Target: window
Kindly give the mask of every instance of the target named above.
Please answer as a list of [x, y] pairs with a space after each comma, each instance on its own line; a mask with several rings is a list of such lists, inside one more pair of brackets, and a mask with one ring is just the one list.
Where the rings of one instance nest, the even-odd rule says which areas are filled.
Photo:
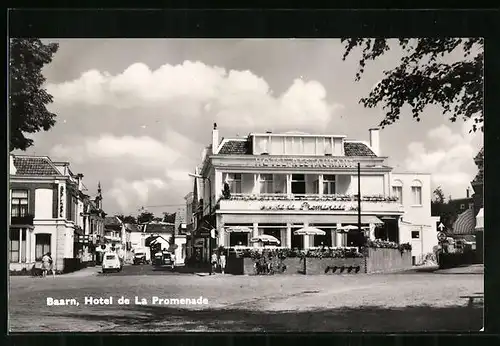
[[260, 176], [259, 185], [260, 185], [259, 189], [260, 193], [270, 194], [273, 193], [273, 175], [271, 174], [261, 174]]
[[292, 194], [305, 194], [306, 192], [306, 188], [305, 175], [303, 174], [292, 174], [292, 183], [291, 181], [292, 189]]
[[239, 246], [248, 246], [249, 240], [249, 234], [245, 232], [231, 232], [229, 238], [230, 243], [230, 247]]
[[35, 259], [36, 261], [40, 261], [42, 259], [43, 255], [50, 251], [51, 235], [49, 234], [36, 234], [35, 237]]
[[28, 191], [26, 190], [12, 190], [11, 195], [11, 216], [14, 217], [22, 217], [27, 216], [28, 212]]
[[403, 185], [401, 181], [399, 180], [395, 180], [397, 181], [394, 181], [392, 189], [392, 195], [397, 198], [399, 203], [402, 204], [403, 202]]
[[22, 252], [21, 257], [21, 262], [26, 262], [26, 231], [24, 228], [21, 232], [22, 241], [20, 242], [19, 236], [20, 234], [19, 229], [11, 229], [10, 232], [9, 246], [10, 262], [19, 262], [20, 252]]
[[412, 189], [412, 204], [414, 205], [418, 205], [418, 206], [422, 205], [422, 190], [421, 183], [418, 181], [414, 181], [412, 184], [411, 191]]
[[323, 194], [328, 195], [332, 195], [336, 193], [335, 184], [335, 175], [324, 175], [323, 180]]
[[465, 208], [465, 204], [461, 204], [460, 207], [461, 210], [464, 210]]
[[233, 193], [240, 194], [242, 190], [242, 177], [241, 173], [228, 173], [226, 177], [226, 182], [229, 186], [231, 193]]
[[412, 239], [419, 239], [420, 237], [420, 231], [412, 231], [411, 233]]

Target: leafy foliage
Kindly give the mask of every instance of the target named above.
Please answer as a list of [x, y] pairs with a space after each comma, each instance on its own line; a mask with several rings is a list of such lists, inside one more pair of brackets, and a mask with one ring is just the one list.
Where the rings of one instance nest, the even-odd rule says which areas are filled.
[[133, 216], [129, 215], [126, 216], [122, 214], [116, 216], [124, 223], [136, 224], [137, 223], [137, 219]]
[[155, 218], [154, 214], [152, 213], [147, 211], [143, 211], [142, 213], [137, 216], [137, 221], [139, 224], [144, 223], [150, 222], [154, 220]]
[[440, 185], [433, 191], [433, 198], [432, 203], [441, 204], [445, 203], [445, 198], [444, 193]]
[[47, 110], [46, 106], [53, 102], [53, 97], [42, 87], [46, 79], [42, 73], [43, 66], [52, 61], [53, 55], [58, 51], [58, 44], [53, 43], [49, 44], [43, 44], [40, 39], [31, 39], [12, 39], [10, 43], [9, 78], [10, 128], [10, 152], [16, 149], [25, 150], [33, 145], [33, 140], [25, 137], [25, 133], [35, 133], [41, 130], [48, 131], [55, 123], [55, 119], [56, 115]]
[[[426, 105], [440, 105], [453, 123], [460, 117], [464, 120], [475, 119], [471, 131], [484, 130], [483, 123], [483, 77], [484, 61], [483, 40], [479, 38], [420, 38], [418, 39], [400, 39], [396, 41], [406, 54], [400, 61], [400, 65], [391, 70], [384, 72], [384, 78], [373, 88], [368, 97], [362, 98], [359, 102], [368, 108], [373, 108], [381, 104], [386, 112], [385, 119], [379, 124], [383, 128], [399, 120], [401, 110], [404, 105], [410, 105], [415, 121], [420, 121], [421, 115]], [[365, 69], [367, 62], [376, 60], [392, 49], [387, 39], [344, 38], [345, 49], [343, 60], [347, 58], [355, 48], [362, 48], [362, 54], [359, 64], [359, 69], [355, 77], [356, 82], [360, 80]], [[452, 53], [461, 51], [463, 55], [463, 60], [452, 63], [447, 63], [442, 60]]]

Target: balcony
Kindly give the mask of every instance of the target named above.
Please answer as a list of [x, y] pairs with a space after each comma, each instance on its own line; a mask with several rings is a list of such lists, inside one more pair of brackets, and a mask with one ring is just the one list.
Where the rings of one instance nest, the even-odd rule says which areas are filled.
[[33, 215], [27, 214], [29, 215], [21, 216], [11, 216], [11, 225], [18, 225], [16, 226], [24, 225], [33, 226], [34, 215]]
[[[355, 212], [358, 208], [357, 195], [335, 195], [299, 194], [292, 195], [282, 194], [268, 194], [252, 195], [234, 194], [228, 199], [221, 199], [219, 209], [222, 212], [243, 210], [248, 211], [252, 210], [261, 211], [305, 212], [310, 211], [315, 212], [319, 211], [332, 212]], [[362, 212], [385, 213], [401, 213], [404, 211], [402, 205], [398, 202], [396, 197], [372, 196], [362, 196], [361, 207]]]

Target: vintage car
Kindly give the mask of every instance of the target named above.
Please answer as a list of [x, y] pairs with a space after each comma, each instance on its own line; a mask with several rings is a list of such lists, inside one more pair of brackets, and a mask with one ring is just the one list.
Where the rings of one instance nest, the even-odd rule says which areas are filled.
[[134, 255], [133, 260], [133, 264], [135, 265], [142, 264], [146, 264], [150, 261], [148, 261], [146, 252], [135, 252]]
[[167, 266], [172, 268], [170, 269], [175, 269], [175, 261], [174, 257], [172, 253], [167, 251], [163, 251], [155, 253], [153, 261], [153, 265], [156, 267], [162, 267]]
[[104, 254], [104, 256], [102, 264], [102, 272], [104, 273], [112, 271], [121, 271], [123, 267], [123, 264], [119, 257], [116, 253], [112, 252], [108, 252]]

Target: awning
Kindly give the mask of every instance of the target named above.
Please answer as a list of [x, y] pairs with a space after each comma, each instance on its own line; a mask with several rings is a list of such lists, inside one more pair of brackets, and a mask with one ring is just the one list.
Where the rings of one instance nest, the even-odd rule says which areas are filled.
[[[223, 223], [239, 224], [246, 224], [254, 222], [261, 223], [284, 223], [303, 224], [306, 222], [310, 224], [335, 224], [339, 223], [344, 224], [357, 224], [358, 220], [357, 215], [325, 215], [317, 214], [319, 215], [310, 214], [306, 215], [294, 214], [281, 214], [277, 215], [267, 214], [222, 214]], [[361, 215], [361, 224], [384, 224], [378, 217], [370, 215]]]
[[475, 230], [480, 231], [484, 231], [484, 208], [481, 208], [478, 213], [476, 217], [476, 223]]
[[453, 230], [452, 230], [451, 234], [461, 235], [468, 234], [473, 234], [474, 232], [475, 226], [474, 211], [471, 207], [459, 215], [453, 226]]
[[238, 226], [233, 226], [231, 227], [225, 227], [225, 231], [230, 233], [237, 232], [244, 233], [248, 233], [252, 232], [252, 229], [248, 227]]

